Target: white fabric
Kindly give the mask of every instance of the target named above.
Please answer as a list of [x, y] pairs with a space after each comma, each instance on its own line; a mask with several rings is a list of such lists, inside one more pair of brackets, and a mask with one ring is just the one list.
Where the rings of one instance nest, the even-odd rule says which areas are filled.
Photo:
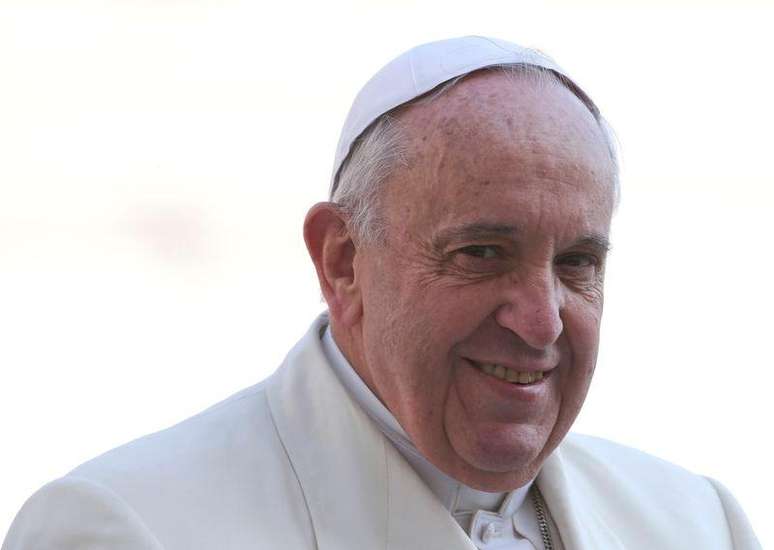
[[[412, 468], [348, 394], [326, 361], [320, 341], [327, 322], [323, 315], [288, 356], [278, 371], [267, 380], [169, 429], [135, 441], [96, 458], [39, 490], [22, 508], [3, 543], [2, 550], [247, 550], [280, 548], [290, 550], [474, 550], [472, 542]], [[754, 550], [761, 549], [741, 509], [728, 491], [717, 483], [640, 452], [595, 438], [570, 434], [544, 464], [536, 480], [566, 550], [686, 550]]]
[[[545, 550], [541, 536], [538, 520], [530, 498], [519, 504], [516, 492], [511, 492], [498, 511], [478, 510], [473, 517], [467, 533], [478, 550]], [[555, 550], [563, 550], [561, 540], [555, 526], [549, 519], [549, 528], [551, 532]]]
[[[391, 61], [376, 73], [364, 86], [356, 96], [343, 126], [335, 155], [331, 186], [332, 189], [341, 165], [349, 153], [354, 142], [367, 127], [383, 114], [426, 93], [447, 80], [490, 66], [502, 64], [527, 64], [551, 70], [563, 75], [569, 82], [573, 81], [552, 59], [540, 52], [498, 39], [479, 36], [467, 36], [428, 43], [410, 49]], [[573, 82], [579, 94], [587, 98], [580, 88]]]

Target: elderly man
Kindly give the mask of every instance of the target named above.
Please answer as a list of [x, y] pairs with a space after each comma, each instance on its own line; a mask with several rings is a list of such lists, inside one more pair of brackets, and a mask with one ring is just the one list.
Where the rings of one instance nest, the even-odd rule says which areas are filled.
[[315, 205], [306, 218], [304, 234], [330, 312], [318, 319], [271, 378], [174, 427], [109, 452], [44, 487], [27, 502], [12, 526], [2, 550], [95, 549], [195, 550], [200, 549], [440, 550], [465, 549], [751, 549], [760, 548], [740, 506], [722, 485], [639, 452], [593, 438], [567, 435], [591, 383], [597, 353], [608, 233], [617, 195], [617, 169], [610, 135], [594, 103], [555, 63], [541, 54], [498, 40], [470, 37], [422, 45], [393, 60], [366, 85], [354, 102], [336, 154], [331, 201]]

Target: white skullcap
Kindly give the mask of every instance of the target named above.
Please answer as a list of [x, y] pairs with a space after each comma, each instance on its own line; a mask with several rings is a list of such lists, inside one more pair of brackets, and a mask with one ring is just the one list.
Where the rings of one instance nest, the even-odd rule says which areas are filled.
[[573, 90], [587, 105], [596, 117], [598, 112], [589, 98], [552, 59], [540, 52], [498, 39], [478, 36], [467, 36], [428, 43], [412, 48], [391, 61], [372, 77], [359, 92], [354, 101], [343, 127], [336, 151], [331, 184], [331, 196], [335, 189], [336, 179], [342, 164], [350, 152], [353, 144], [368, 126], [383, 114], [430, 91], [437, 86], [451, 79], [492, 65], [509, 64], [526, 64], [550, 70], [563, 77]]

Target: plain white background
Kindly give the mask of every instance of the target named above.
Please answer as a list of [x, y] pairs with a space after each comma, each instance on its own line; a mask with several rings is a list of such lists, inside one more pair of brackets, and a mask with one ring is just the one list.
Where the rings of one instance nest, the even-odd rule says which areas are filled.
[[771, 354], [774, 205], [772, 166], [772, 7], [761, 2], [493, 2], [386, 0], [266, 3], [251, 1], [86, 1], [0, 0], [0, 434], [0, 533], [4, 533], [22, 502], [40, 485], [109, 448], [170, 425], [267, 376], [323, 306], [300, 234], [306, 208], [325, 198], [337, 134], [355, 92], [384, 62], [416, 43], [465, 34], [488, 34], [540, 48], [556, 58], [597, 101], [620, 136], [624, 200], [615, 221], [601, 352], [595, 382], [575, 429], [631, 444], [728, 484], [747, 511], [764, 547], [774, 543], [769, 511], [774, 455], [769, 445], [774, 361]]

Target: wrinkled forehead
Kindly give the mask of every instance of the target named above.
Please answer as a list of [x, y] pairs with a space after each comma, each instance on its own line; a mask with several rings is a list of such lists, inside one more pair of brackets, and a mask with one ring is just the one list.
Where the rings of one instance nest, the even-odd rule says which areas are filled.
[[404, 141], [404, 167], [412, 168], [421, 165], [437, 170], [452, 167], [456, 170], [486, 172], [488, 165], [497, 165], [507, 156], [523, 159], [524, 169], [542, 171], [562, 160], [571, 168], [592, 173], [593, 177], [612, 185], [614, 178], [614, 167], [611, 161], [606, 138], [596, 119], [580, 98], [555, 79], [532, 73], [520, 74], [488, 70], [475, 72], [431, 101], [421, 101], [404, 106], [396, 111], [393, 119]]
[[[393, 170], [384, 191], [384, 208], [407, 223], [410, 212], [422, 212], [421, 217], [458, 218], [480, 209], [480, 214], [495, 214], [505, 221], [519, 207], [523, 216], [529, 209], [529, 202], [539, 212], [544, 207], [564, 216], [575, 211], [581, 219], [600, 205], [603, 211], [612, 210], [614, 202], [614, 168], [610, 160], [605, 139], [594, 117], [577, 97], [560, 83], [550, 80], [511, 78], [509, 74], [487, 71], [471, 75], [435, 99], [402, 107], [395, 115], [395, 125], [400, 129], [405, 145], [404, 162]], [[593, 216], [604, 221], [606, 216]]]

